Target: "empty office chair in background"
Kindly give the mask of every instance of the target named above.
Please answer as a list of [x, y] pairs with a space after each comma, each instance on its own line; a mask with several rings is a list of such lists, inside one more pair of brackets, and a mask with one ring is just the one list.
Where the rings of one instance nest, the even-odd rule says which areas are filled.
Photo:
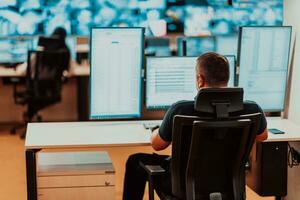
[[[195, 109], [204, 114], [200, 116], [202, 117], [177, 115], [174, 119], [172, 138], [172, 156], [169, 172], [158, 166], [150, 166], [140, 163], [149, 175], [149, 200], [154, 199], [154, 189], [161, 199], [200, 200], [245, 200], [245, 166], [256, 136], [261, 116], [260, 113], [245, 115], [237, 115], [243, 108], [243, 90], [240, 88], [208, 88], [200, 90], [195, 101]], [[172, 191], [167, 191], [157, 183], [159, 176], [164, 176], [170, 172]], [[161, 184], [165, 179], [159, 181]]]
[[[63, 71], [69, 64], [70, 55], [68, 51], [60, 50], [55, 51], [28, 51], [28, 63], [26, 71], [26, 86], [25, 90], [18, 89], [18, 84], [14, 84], [14, 89], [13, 93], [15, 102], [16, 104], [25, 105], [27, 106], [27, 109], [23, 116], [24, 116], [24, 125], [14, 127], [10, 132], [15, 133], [17, 128], [21, 128], [26, 126], [28, 122], [31, 122], [36, 114], [39, 122], [42, 118], [38, 115], [38, 111], [61, 101], [61, 95], [62, 83]], [[26, 130], [21, 136], [21, 137], [25, 137]]]

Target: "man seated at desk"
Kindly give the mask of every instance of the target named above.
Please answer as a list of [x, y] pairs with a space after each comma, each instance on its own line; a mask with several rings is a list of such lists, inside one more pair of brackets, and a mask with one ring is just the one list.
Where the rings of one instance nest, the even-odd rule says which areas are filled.
[[[127, 161], [126, 166], [125, 178], [124, 183], [123, 200], [142, 200], [143, 198], [145, 185], [147, 180], [147, 175], [140, 165], [140, 161], [147, 165], [160, 165], [167, 169], [169, 168], [169, 163], [164, 159], [169, 156], [162, 155], [138, 153], [130, 156]], [[196, 85], [198, 90], [202, 88], [208, 88], [212, 87], [217, 88], [226, 87], [229, 79], [229, 63], [225, 57], [216, 53], [211, 52], [202, 55], [198, 57], [196, 67]], [[181, 101], [172, 105], [165, 115], [161, 125], [158, 129], [154, 130], [151, 137], [151, 144], [154, 150], [158, 151], [166, 149], [171, 144], [172, 138], [173, 119], [175, 115], [182, 115], [201, 116], [201, 113], [194, 110], [194, 101]], [[262, 113], [262, 117], [259, 129], [257, 134], [256, 141], [262, 141], [267, 139], [268, 135], [267, 126], [267, 122], [262, 110], [255, 102], [245, 101], [244, 104], [244, 111], [237, 113], [238, 115], [245, 114], [258, 113], [256, 112]], [[164, 177], [159, 186], [160, 188], [164, 188], [164, 191], [171, 191], [170, 177]]]

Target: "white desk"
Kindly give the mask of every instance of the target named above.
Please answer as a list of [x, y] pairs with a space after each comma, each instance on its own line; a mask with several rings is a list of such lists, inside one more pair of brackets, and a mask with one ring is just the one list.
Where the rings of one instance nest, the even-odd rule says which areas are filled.
[[[25, 77], [26, 73], [26, 65], [22, 64], [14, 68], [10, 68], [0, 65], [0, 77]], [[89, 76], [90, 74], [90, 67], [84, 65], [82, 66], [74, 62], [72, 62], [71, 65], [69, 72], [66, 73], [67, 77], [72, 77]]]
[[70, 77], [86, 76], [90, 76], [90, 67], [85, 65], [74, 64], [74, 66], [70, 68], [70, 69], [69, 73]]
[[281, 130], [285, 132], [285, 134], [275, 134], [269, 133], [268, 139], [264, 142], [275, 142], [286, 141], [291, 142], [296, 141], [300, 141], [300, 125], [298, 125], [294, 123], [287, 119], [282, 119], [278, 117], [269, 117], [268, 119], [267, 117], [268, 127], [269, 128], [275, 128]]
[[83, 148], [117, 146], [131, 146], [150, 145], [150, 138], [151, 134], [150, 130], [146, 130], [143, 125], [144, 121], [135, 122], [133, 121], [125, 121], [121, 122], [79, 122], [57, 123], [29, 123], [27, 127], [27, 131], [25, 144], [26, 154], [27, 191], [27, 200], [37, 200], [36, 153], [42, 149], [63, 148]]
[[[25, 144], [26, 154], [27, 184], [27, 191], [28, 199], [33, 200], [37, 200], [36, 191], [36, 152], [42, 149], [63, 148], [83, 148], [98, 147], [121, 146], [129, 146], [150, 145], [150, 130], [146, 130], [143, 125], [146, 121], [121, 121], [116, 122], [78, 122], [56, 123], [29, 123], [27, 129], [26, 140]], [[266, 143], [277, 142], [300, 141], [300, 127], [288, 120], [277, 118], [268, 118], [268, 128], [276, 128], [285, 131], [285, 134], [281, 135], [275, 135], [270, 133]], [[158, 123], [161, 121], [156, 121], [154, 122]]]
[[8, 68], [0, 65], [0, 77], [24, 77], [25, 75], [25, 71], [14, 69], [16, 68]]
[[[149, 145], [150, 131], [145, 129], [142, 125], [148, 121], [120, 121], [116, 122], [77, 122], [55, 123], [28, 123], [25, 147], [27, 149], [54, 148], [71, 147], [112, 146], [125, 145]], [[273, 118], [267, 118], [269, 128], [276, 128], [285, 132], [285, 134], [277, 134], [277, 135], [270, 133], [268, 138], [265, 142], [296, 141], [300, 141], [300, 127], [288, 120], [275, 117]], [[160, 121], [158, 120], [153, 122], [160, 123]]]
[[146, 130], [143, 126], [144, 121], [125, 121], [121, 122], [78, 122], [56, 123], [28, 123], [25, 146], [26, 149], [62, 148], [90, 147], [113, 146], [149, 145], [151, 133], [150, 130]]

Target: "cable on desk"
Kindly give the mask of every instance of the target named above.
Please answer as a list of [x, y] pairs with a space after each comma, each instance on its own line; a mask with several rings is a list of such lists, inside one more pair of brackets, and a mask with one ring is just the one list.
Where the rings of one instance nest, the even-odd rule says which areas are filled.
[[288, 144], [288, 166], [291, 168], [298, 166], [299, 166], [300, 160], [300, 153]]

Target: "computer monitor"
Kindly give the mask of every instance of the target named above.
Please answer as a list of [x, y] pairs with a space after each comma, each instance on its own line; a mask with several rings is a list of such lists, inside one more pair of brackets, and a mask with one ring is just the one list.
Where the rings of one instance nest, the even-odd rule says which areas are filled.
[[3, 64], [10, 64], [26, 62], [27, 60], [27, 52], [32, 49], [33, 43], [32, 39], [28, 38], [8, 37], [2, 37], [4, 38], [0, 38], [0, 63]]
[[239, 63], [239, 87], [244, 87], [244, 99], [254, 101], [260, 105], [264, 111], [282, 111], [284, 108], [286, 88], [288, 69], [291, 35], [292, 27], [281, 26], [279, 27], [243, 27], [240, 29], [239, 44], [239, 53], [238, 57]]
[[196, 61], [197, 57], [147, 57], [146, 72], [146, 109], [166, 109], [176, 102], [180, 100], [193, 100], [193, 99], [197, 93], [196, 85], [195, 72]]
[[238, 35], [236, 34], [232, 34], [230, 35], [221, 35], [215, 36], [216, 42], [216, 52], [222, 55], [232, 55], [237, 56], [238, 44]]
[[90, 119], [102, 119], [125, 118], [136, 118], [141, 116], [141, 83], [143, 48], [144, 28], [93, 28], [91, 31], [91, 57], [90, 55], [91, 63], [90, 86], [91, 93], [90, 114]]
[[184, 55], [183, 41], [185, 40], [186, 42], [186, 56], [198, 56], [204, 53], [209, 52], [214, 52], [215, 50], [215, 38], [210, 36], [206, 37], [178, 37], [177, 40], [177, 55], [180, 56]]
[[157, 56], [171, 56], [171, 50], [169, 46], [170, 44], [170, 40], [167, 38], [146, 38], [145, 43], [145, 53], [146, 55]]
[[[197, 57], [190, 57], [147, 57], [146, 72], [146, 109], [167, 109], [174, 103], [181, 100], [193, 100], [197, 93], [196, 84], [196, 80], [195, 69]], [[228, 84], [229, 87], [233, 87], [235, 78], [235, 56], [226, 56], [229, 62], [230, 66], [230, 80]]]

